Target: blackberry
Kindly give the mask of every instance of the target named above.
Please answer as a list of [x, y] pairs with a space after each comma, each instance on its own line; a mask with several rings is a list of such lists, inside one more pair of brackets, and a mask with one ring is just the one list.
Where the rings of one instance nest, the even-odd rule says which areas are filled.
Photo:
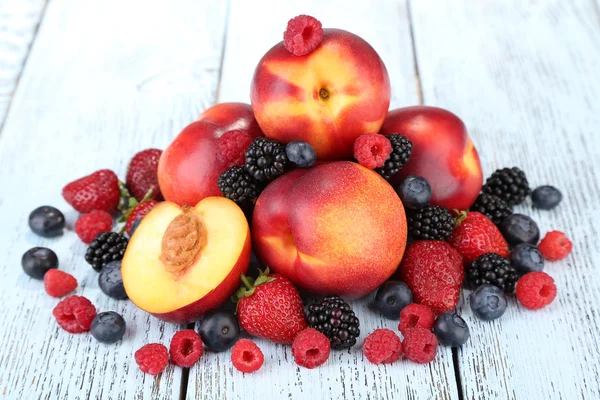
[[418, 240], [446, 240], [451, 234], [455, 225], [455, 221], [450, 212], [446, 209], [442, 207], [429, 205], [419, 210], [416, 210], [409, 214], [409, 232], [413, 239]]
[[255, 138], [246, 151], [246, 169], [253, 178], [260, 182], [268, 182], [280, 175], [284, 173], [289, 161], [287, 157], [284, 145], [274, 140], [266, 138]]
[[514, 293], [516, 284], [519, 278], [517, 271], [511, 264], [509, 259], [494, 253], [487, 253], [478, 257], [471, 265], [467, 272], [467, 279], [474, 289], [484, 284], [491, 284], [499, 288], [503, 291], [508, 294]]
[[512, 168], [505, 168], [496, 170], [487, 180], [482, 190], [483, 193], [494, 195], [505, 201], [510, 206], [521, 204], [531, 192], [525, 173], [520, 169], [516, 167]]
[[505, 218], [513, 214], [512, 207], [499, 197], [489, 194], [481, 193], [470, 209], [472, 211], [478, 212], [489, 218], [495, 225], [499, 225]]
[[258, 197], [261, 191], [261, 186], [259, 182], [255, 181], [252, 177], [244, 168], [238, 167], [232, 167], [221, 174], [218, 180], [218, 187], [225, 197], [235, 202], [239, 205], [250, 204], [254, 203]]
[[111, 261], [120, 260], [123, 258], [129, 240], [122, 234], [115, 232], [100, 232], [97, 236], [90, 244], [85, 256], [85, 260], [97, 271], [101, 271], [103, 267]]
[[351, 306], [338, 296], [327, 296], [320, 302], [309, 306], [308, 322], [311, 327], [316, 329], [327, 336], [330, 341], [332, 350], [342, 350], [354, 346], [360, 333], [359, 327], [360, 323], [352, 310]]
[[412, 143], [405, 137], [396, 133], [387, 136], [392, 145], [392, 152], [386, 161], [383, 167], [375, 169], [384, 179], [388, 180], [399, 172], [409, 160], [412, 152]]

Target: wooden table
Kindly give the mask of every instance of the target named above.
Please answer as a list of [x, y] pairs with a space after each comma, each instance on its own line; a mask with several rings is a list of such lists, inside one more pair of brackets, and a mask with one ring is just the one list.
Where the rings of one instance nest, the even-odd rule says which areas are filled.
[[[360, 1], [172, 0], [0, 0], [0, 299], [0, 397], [10, 399], [131, 399], [355, 399], [600, 399], [600, 280], [599, 275], [600, 159], [600, 3], [596, 0], [392, 0]], [[341, 27], [363, 36], [378, 51], [388, 67], [393, 89], [392, 108], [423, 103], [444, 107], [458, 114], [465, 122], [479, 150], [486, 176], [499, 167], [518, 165], [526, 171], [532, 185], [553, 184], [561, 189], [566, 199], [555, 212], [534, 211], [529, 203], [518, 208], [537, 220], [543, 233], [554, 228], [567, 232], [574, 242], [574, 253], [565, 261], [549, 264], [546, 270], [555, 278], [560, 294], [551, 306], [538, 312], [527, 311], [513, 300], [503, 319], [481, 323], [466, 306], [461, 309], [471, 328], [472, 340], [459, 351], [441, 347], [435, 362], [424, 366], [405, 361], [377, 367], [364, 361], [360, 348], [333, 354], [325, 365], [312, 371], [295, 366], [288, 347], [258, 341], [265, 354], [265, 365], [258, 373], [244, 376], [232, 367], [228, 353], [206, 355], [190, 371], [170, 366], [158, 377], [141, 374], [133, 360], [134, 351], [147, 342], [167, 343], [180, 326], [162, 323], [127, 302], [109, 299], [98, 289], [96, 273], [83, 261], [86, 248], [71, 230], [59, 239], [43, 239], [30, 232], [26, 222], [30, 211], [44, 203], [71, 210], [60, 196], [63, 184], [100, 168], [111, 168], [123, 177], [130, 156], [145, 147], [165, 148], [175, 135], [204, 109], [220, 101], [249, 101], [250, 80], [258, 58], [280, 38], [288, 18], [303, 13], [316, 15], [326, 27]], [[99, 309], [122, 312], [129, 326], [122, 343], [102, 346], [89, 335], [70, 335], [58, 328], [50, 312], [58, 301], [45, 295], [42, 282], [30, 279], [21, 271], [20, 258], [28, 248], [41, 245], [54, 249], [60, 258], [60, 268], [74, 274], [81, 284], [76, 293], [89, 297]], [[372, 314], [364, 301], [355, 303], [364, 334], [378, 327], [395, 328], [395, 324]], [[66, 212], [71, 227], [77, 214]]]

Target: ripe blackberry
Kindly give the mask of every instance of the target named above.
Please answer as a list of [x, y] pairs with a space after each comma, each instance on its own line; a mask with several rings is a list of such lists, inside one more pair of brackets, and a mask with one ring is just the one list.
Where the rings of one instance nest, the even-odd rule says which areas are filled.
[[409, 160], [412, 152], [412, 143], [404, 136], [395, 133], [387, 136], [392, 146], [392, 153], [390, 154], [383, 167], [374, 169], [385, 179], [388, 180], [399, 172]]
[[232, 167], [221, 174], [218, 180], [218, 186], [220, 190], [226, 198], [230, 199], [240, 205], [251, 204], [255, 202], [261, 191], [261, 186], [259, 182], [255, 181], [249, 173], [244, 168], [238, 167]]
[[416, 210], [409, 214], [409, 232], [413, 239], [418, 240], [447, 240], [454, 230], [455, 221], [451, 213], [446, 209], [442, 207], [429, 205], [419, 210]]
[[127, 237], [122, 234], [115, 232], [102, 232], [91, 242], [85, 256], [86, 261], [98, 272], [102, 270], [103, 266], [112, 261], [121, 260], [124, 256], [128, 241]]
[[509, 259], [494, 253], [487, 253], [477, 258], [471, 265], [467, 272], [467, 279], [474, 289], [484, 284], [491, 284], [501, 289], [507, 294], [514, 293], [516, 284], [519, 278], [517, 271], [511, 264]]
[[505, 168], [496, 170], [487, 180], [482, 190], [483, 193], [494, 195], [501, 198], [503, 200], [510, 206], [518, 205], [524, 201], [524, 200], [531, 192], [525, 173], [520, 169], [516, 167], [511, 168]]
[[310, 327], [314, 328], [327, 336], [330, 340], [331, 346], [334, 350], [341, 350], [354, 346], [360, 333], [359, 327], [360, 323], [352, 310], [351, 306], [338, 296], [327, 296], [320, 302], [309, 306], [308, 322]]
[[495, 225], [499, 225], [505, 218], [513, 214], [513, 210], [512, 207], [499, 197], [491, 194], [481, 193], [473, 205], [469, 210], [478, 212], [489, 218]]
[[255, 138], [246, 151], [246, 169], [253, 178], [260, 182], [269, 182], [284, 172], [288, 163], [288, 159], [285, 150], [285, 146], [274, 140], [266, 138]]

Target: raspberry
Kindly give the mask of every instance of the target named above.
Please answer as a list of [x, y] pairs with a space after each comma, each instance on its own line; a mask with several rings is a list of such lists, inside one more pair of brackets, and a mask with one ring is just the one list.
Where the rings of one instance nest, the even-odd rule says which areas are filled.
[[152, 375], [156, 375], [163, 371], [168, 364], [169, 358], [169, 354], [167, 349], [164, 345], [155, 343], [145, 345], [136, 351], [134, 355], [135, 360], [141, 371]]
[[557, 294], [557, 290], [552, 277], [543, 272], [531, 272], [520, 278], [516, 286], [516, 296], [520, 303], [526, 308], [533, 310], [542, 308], [553, 302]]
[[216, 142], [216, 156], [218, 161], [226, 168], [230, 168], [234, 166], [242, 167], [245, 163], [245, 153], [251, 143], [252, 143], [253, 139], [248, 133], [238, 130], [232, 130], [224, 133]]
[[297, 334], [293, 342], [292, 349], [292, 353], [297, 364], [306, 368], [312, 369], [326, 362], [330, 353], [330, 341], [324, 334], [313, 328], [307, 328]]
[[289, 52], [297, 56], [306, 55], [315, 49], [321, 42], [323, 38], [323, 31], [321, 22], [311, 16], [305, 15], [299, 15], [289, 21], [285, 32], [284, 33], [284, 46]]
[[73, 295], [64, 299], [54, 308], [52, 313], [56, 320], [59, 326], [68, 332], [73, 333], [81, 333], [89, 331], [93, 320], [96, 315], [96, 309], [92, 303], [85, 297]]
[[56, 297], [62, 297], [66, 295], [76, 289], [78, 285], [77, 280], [71, 275], [65, 272], [55, 269], [50, 269], [44, 276], [44, 284], [46, 292], [51, 296]]
[[438, 345], [437, 337], [429, 330], [421, 328], [408, 329], [404, 334], [404, 338], [403, 347], [406, 358], [414, 362], [423, 364], [431, 362], [435, 357]]
[[372, 364], [388, 363], [392, 363], [400, 359], [402, 352], [402, 343], [397, 335], [392, 331], [388, 329], [377, 329], [365, 338], [363, 344], [363, 354]]
[[358, 162], [366, 168], [373, 169], [383, 166], [391, 153], [393, 149], [391, 143], [384, 135], [373, 133], [371, 134], [363, 134], [356, 139], [354, 145], [354, 156]]
[[199, 334], [193, 330], [189, 329], [176, 332], [171, 341], [170, 346], [170, 356], [174, 363], [179, 366], [189, 368], [197, 362], [203, 354], [202, 340]]
[[428, 306], [412, 303], [401, 310], [400, 315], [400, 322], [398, 328], [404, 335], [407, 330], [417, 327], [430, 330], [434, 327], [435, 316], [434, 312]]
[[563, 232], [557, 231], [552, 231], [547, 233], [543, 239], [539, 242], [538, 249], [546, 260], [551, 261], [557, 261], [566, 258], [571, 251], [573, 246], [572, 242], [567, 237]]
[[241, 372], [250, 373], [260, 369], [264, 361], [264, 355], [258, 346], [252, 341], [248, 339], [239, 339], [232, 348], [231, 359], [234, 367]]
[[112, 227], [113, 221], [111, 216], [108, 212], [100, 210], [94, 210], [89, 213], [81, 215], [76, 222], [74, 227], [75, 231], [79, 237], [84, 243], [88, 244], [92, 242], [100, 232], [109, 232]]

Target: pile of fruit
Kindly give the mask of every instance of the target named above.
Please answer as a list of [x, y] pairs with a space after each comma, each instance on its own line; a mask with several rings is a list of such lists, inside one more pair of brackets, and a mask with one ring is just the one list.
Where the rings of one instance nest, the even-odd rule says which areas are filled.
[[[557, 292], [553, 279], [543, 271], [545, 261], [561, 260], [571, 252], [572, 244], [562, 232], [551, 231], [541, 240], [536, 222], [513, 209], [530, 198], [536, 208], [553, 210], [563, 198], [553, 186], [540, 186], [532, 192], [524, 172], [517, 167], [498, 169], [484, 182], [478, 154], [461, 119], [446, 110], [422, 105], [389, 111], [390, 85], [385, 65], [371, 46], [355, 34], [335, 29], [323, 29], [319, 21], [303, 14], [289, 21], [283, 40], [268, 51], [258, 63], [251, 86], [252, 105], [224, 102], [208, 109], [181, 132], [164, 152], [156, 149], [143, 150], [131, 159], [124, 184], [112, 170], [100, 170], [63, 188], [63, 198], [81, 214], [74, 227], [79, 238], [90, 245], [84, 258], [99, 274], [99, 288], [112, 299], [129, 299], [139, 308], [165, 321], [181, 324], [201, 320], [199, 333], [189, 329], [177, 332], [168, 349], [160, 343], [147, 344], [134, 354], [141, 371], [157, 375], [170, 361], [186, 368], [195, 364], [207, 348], [217, 353], [231, 349], [232, 364], [242, 372], [253, 372], [262, 366], [265, 357], [254, 341], [239, 338], [242, 333], [290, 346], [296, 363], [310, 369], [326, 363], [331, 350], [344, 350], [361, 343], [365, 358], [372, 363], [393, 363], [403, 357], [419, 364], [434, 360], [438, 345], [461, 347], [470, 337], [468, 325], [456, 309], [463, 286], [472, 291], [468, 297], [473, 316], [489, 321], [503, 316], [512, 295], [527, 309], [539, 309], [553, 302]], [[59, 302], [53, 312], [58, 324], [69, 333], [90, 332], [99, 342], [112, 343], [122, 339], [127, 327], [123, 317], [112, 311], [98, 313], [90, 300], [73, 294]], [[48, 295], [64, 298], [78, 287], [76, 278], [58, 269], [58, 256], [48, 248], [33, 248], [23, 255], [23, 268], [32, 278], [43, 279]], [[373, 311], [399, 323], [398, 332], [379, 328], [361, 340], [360, 322], [348, 301], [372, 294]], [[51, 237], [63, 234], [65, 216], [55, 207], [43, 206], [30, 213], [29, 225], [36, 234]], [[265, 270], [247, 273], [253, 252]], [[304, 304], [299, 289], [317, 298]], [[113, 231], [114, 219], [120, 215], [121, 231]], [[234, 313], [225, 306], [232, 298], [236, 304]]]

